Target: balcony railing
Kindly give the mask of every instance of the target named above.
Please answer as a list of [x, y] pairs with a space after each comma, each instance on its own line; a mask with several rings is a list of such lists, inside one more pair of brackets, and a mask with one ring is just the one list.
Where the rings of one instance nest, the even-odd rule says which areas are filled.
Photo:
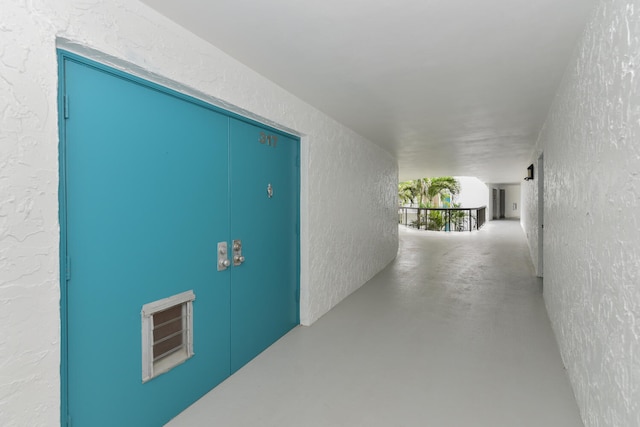
[[440, 231], [467, 231], [478, 230], [484, 225], [486, 218], [486, 206], [474, 208], [430, 208], [400, 207], [398, 211], [399, 217], [399, 223], [421, 229]]

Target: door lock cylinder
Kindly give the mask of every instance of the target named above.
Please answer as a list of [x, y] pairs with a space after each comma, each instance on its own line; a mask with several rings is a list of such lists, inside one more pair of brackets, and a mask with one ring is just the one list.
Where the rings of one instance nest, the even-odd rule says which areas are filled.
[[241, 240], [233, 240], [232, 246], [233, 250], [233, 264], [234, 266], [238, 266], [245, 262], [245, 258], [242, 254], [242, 244]]

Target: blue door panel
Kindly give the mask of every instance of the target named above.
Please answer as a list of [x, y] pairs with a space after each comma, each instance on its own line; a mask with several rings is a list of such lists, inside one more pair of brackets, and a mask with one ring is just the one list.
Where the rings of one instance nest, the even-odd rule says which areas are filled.
[[[298, 221], [299, 173], [296, 165], [299, 148], [296, 139], [183, 96], [71, 54], [63, 54], [61, 90], [68, 104], [62, 123], [62, 245], [70, 275], [63, 287], [64, 350], [63, 420], [69, 416], [73, 426], [159, 426], [171, 419], [298, 324]], [[166, 373], [142, 384], [141, 309], [144, 304], [190, 290], [197, 296], [193, 304], [194, 356]], [[217, 272], [217, 243], [242, 239], [245, 263]]]
[[[229, 272], [216, 272], [216, 242], [227, 239], [228, 210], [226, 206], [227, 178], [228, 118], [205, 108], [83, 64], [68, 60], [65, 65], [66, 90], [70, 115], [66, 122], [66, 212], [67, 250], [70, 259], [71, 275], [67, 290], [68, 322], [68, 405], [74, 426], [129, 425], [161, 425], [229, 375]], [[173, 370], [144, 384], [141, 380], [141, 305], [188, 290], [194, 290], [194, 356]]]
[[[231, 372], [238, 369], [298, 324], [298, 292], [297, 269], [298, 243], [297, 231], [298, 209], [298, 177], [296, 163], [298, 148], [296, 140], [247, 122], [231, 119], [230, 125], [231, 193], [231, 239], [242, 239], [245, 262], [232, 270], [231, 302]], [[269, 184], [272, 190], [272, 198], [268, 194]]]

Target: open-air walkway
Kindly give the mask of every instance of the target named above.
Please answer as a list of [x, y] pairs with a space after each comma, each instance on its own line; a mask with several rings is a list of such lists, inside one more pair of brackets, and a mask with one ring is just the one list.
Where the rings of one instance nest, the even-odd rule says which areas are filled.
[[401, 227], [399, 256], [387, 268], [310, 327], [298, 327], [167, 425], [174, 427], [219, 426], [292, 427], [376, 426], [483, 427], [565, 427], [582, 426], [572, 391], [560, 357], [543, 302], [541, 281], [535, 278], [522, 229], [517, 221], [491, 221], [477, 233], [448, 233], [419, 231]]

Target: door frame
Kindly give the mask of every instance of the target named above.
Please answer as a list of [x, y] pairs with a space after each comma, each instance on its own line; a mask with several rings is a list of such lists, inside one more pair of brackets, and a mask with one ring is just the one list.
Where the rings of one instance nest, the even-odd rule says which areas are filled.
[[491, 220], [497, 220], [498, 218], [499, 213], [498, 208], [498, 189], [494, 187], [492, 187], [492, 193], [491, 214]]
[[57, 48], [56, 53], [58, 64], [57, 76], [58, 86], [57, 98], [58, 102], [58, 154], [59, 174], [58, 197], [60, 240], [59, 246], [60, 314], [61, 348], [60, 361], [60, 416], [61, 426], [69, 426], [68, 411], [68, 290], [67, 280], [69, 276], [70, 266], [68, 261], [67, 240], [67, 202], [66, 127], [65, 120], [69, 105], [65, 96], [66, 90], [65, 67], [66, 61], [73, 61], [133, 82], [222, 114], [266, 129], [270, 132], [291, 138], [297, 142], [296, 166], [296, 211], [297, 248], [296, 275], [297, 323], [300, 323], [301, 245], [301, 160], [301, 140], [300, 136], [283, 131], [268, 125], [222, 108], [200, 99], [154, 82], [134, 74], [130, 70], [124, 71], [102, 63], [62, 48]]
[[544, 250], [544, 155], [542, 152], [538, 158], [538, 170], [537, 174], [538, 186], [538, 256], [537, 277], [543, 277], [544, 269], [543, 271], [544, 265], [543, 258]]

